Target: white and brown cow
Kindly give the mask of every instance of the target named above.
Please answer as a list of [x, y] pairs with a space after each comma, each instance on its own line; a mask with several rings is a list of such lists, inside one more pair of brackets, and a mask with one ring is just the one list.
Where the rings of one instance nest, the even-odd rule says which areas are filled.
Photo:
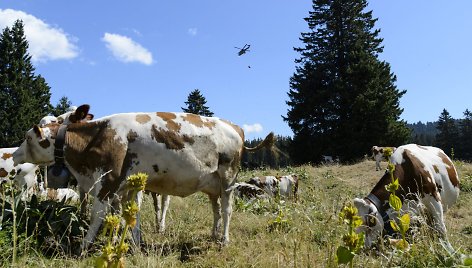
[[234, 190], [234, 195], [242, 199], [248, 199], [259, 198], [264, 199], [269, 197], [269, 195], [264, 190], [253, 184], [250, 184], [246, 182], [242, 182], [238, 183], [235, 183], [230, 189], [230, 190]]
[[298, 179], [297, 175], [285, 175], [283, 176], [264, 176], [254, 177], [248, 180], [246, 183], [254, 185], [262, 189], [270, 196], [277, 196], [284, 197], [293, 198], [297, 199], [298, 185]]
[[[446, 227], [444, 221], [444, 214], [457, 200], [459, 193], [459, 179], [454, 165], [448, 156], [439, 148], [411, 144], [398, 147], [391, 157], [391, 161], [395, 166], [394, 177], [398, 178], [400, 186], [396, 194], [403, 202], [403, 211], [414, 214], [421, 210], [432, 218], [432, 227], [437, 230], [442, 237], [447, 239], [446, 234]], [[390, 175], [387, 171], [366, 198], [361, 199], [355, 198], [354, 203], [358, 210], [359, 214], [363, 219], [364, 225], [360, 227], [359, 231], [365, 231], [365, 246], [370, 247], [381, 234], [385, 227], [390, 225], [386, 222], [391, 219], [393, 214], [388, 202], [390, 193], [384, 187], [392, 181]]]
[[376, 162], [376, 171], [381, 170], [380, 162], [384, 160], [385, 160], [384, 153], [384, 152], [386, 149], [390, 149], [392, 150], [392, 154], [396, 149], [396, 147], [387, 147], [373, 146], [371, 149], [373, 158]]
[[30, 163], [14, 164], [13, 158], [13, 154], [19, 147], [15, 147], [11, 148], [0, 148], [0, 184], [13, 180], [15, 184], [21, 189], [25, 190], [23, 198], [27, 198], [33, 194], [35, 190], [35, 186], [37, 185], [37, 176], [38, 166]]
[[[156, 113], [129, 113], [112, 115], [84, 123], [73, 123], [67, 126], [64, 148], [64, 160], [66, 165], [78, 181], [79, 187], [95, 196], [92, 211], [91, 223], [82, 247], [83, 250], [94, 240], [103, 219], [112, 203], [116, 204], [116, 196], [126, 200], [126, 178], [133, 173], [143, 172], [149, 174], [146, 190], [153, 192], [184, 197], [199, 191], [208, 194], [213, 208], [214, 221], [212, 234], [215, 238], [219, 230], [221, 216], [219, 198], [221, 202], [224, 226], [223, 243], [229, 243], [229, 224], [232, 211], [232, 191], [227, 191], [236, 181], [241, 156], [244, 150], [251, 151], [273, 145], [274, 133], [269, 134], [262, 143], [252, 149], [244, 146], [244, 133], [241, 128], [227, 121], [214, 117], [204, 117], [192, 114], [158, 112]], [[26, 139], [14, 154], [14, 163], [32, 162], [38, 164], [51, 164], [55, 161], [54, 154], [54, 144], [60, 125], [51, 124], [41, 128], [36, 126], [27, 132]]]

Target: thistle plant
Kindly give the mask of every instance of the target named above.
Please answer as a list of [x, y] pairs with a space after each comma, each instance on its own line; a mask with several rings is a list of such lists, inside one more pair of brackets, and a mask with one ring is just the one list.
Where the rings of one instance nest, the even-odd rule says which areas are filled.
[[138, 173], [129, 176], [127, 179], [127, 188], [130, 193], [129, 200], [124, 204], [121, 217], [124, 219], [125, 224], [121, 238], [118, 244], [114, 243], [114, 238], [117, 234], [120, 228], [121, 220], [118, 215], [107, 215], [104, 221], [105, 225], [102, 235], [107, 236], [107, 242], [102, 248], [102, 254], [96, 260], [95, 267], [99, 268], [110, 267], [124, 267], [124, 254], [126, 254], [129, 249], [129, 244], [124, 241], [129, 228], [133, 228], [137, 222], [137, 214], [139, 211], [139, 207], [135, 200], [138, 192], [144, 190], [148, 175], [143, 173]]
[[410, 226], [410, 217], [408, 213], [401, 215], [402, 202], [396, 193], [399, 187], [399, 183], [398, 178], [394, 178], [394, 173], [395, 167], [392, 162], [391, 164], [390, 157], [392, 154], [392, 150], [389, 148], [384, 151], [384, 155], [388, 161], [388, 171], [391, 177], [392, 182], [385, 186], [387, 191], [390, 193], [389, 200], [389, 205], [395, 210], [397, 217], [398, 221], [392, 220], [389, 222], [393, 230], [400, 233], [403, 239], [398, 243], [396, 245], [397, 249], [406, 250], [410, 247], [406, 239], [406, 233]]
[[358, 216], [358, 211], [356, 207], [351, 204], [343, 207], [339, 215], [340, 221], [348, 226], [348, 232], [343, 235], [342, 239], [344, 244], [343, 246], [339, 246], [336, 252], [336, 256], [338, 264], [345, 264], [349, 263], [350, 267], [353, 267], [353, 259], [364, 245], [364, 232], [358, 233], [355, 232], [356, 228], [362, 225], [362, 220], [360, 216]]

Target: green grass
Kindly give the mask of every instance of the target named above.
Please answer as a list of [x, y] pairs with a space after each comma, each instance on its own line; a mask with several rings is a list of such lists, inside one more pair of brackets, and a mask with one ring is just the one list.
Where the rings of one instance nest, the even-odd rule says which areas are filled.
[[[151, 196], [145, 196], [142, 209], [142, 227], [146, 248], [141, 252], [135, 252], [126, 256], [126, 267], [336, 267], [335, 256], [337, 247], [342, 244], [341, 237], [345, 232], [345, 226], [339, 223], [338, 215], [342, 207], [356, 197], [362, 197], [366, 195], [383, 174], [383, 171], [375, 171], [375, 161], [365, 161], [354, 165], [312, 166], [293, 167], [288, 169], [240, 172], [239, 180], [244, 181], [255, 175], [282, 175], [293, 173], [300, 174], [299, 202], [258, 201], [248, 205], [240, 201], [234, 208], [230, 228], [231, 243], [224, 248], [210, 239], [212, 220], [211, 206], [205, 194], [198, 193], [185, 198], [171, 197], [166, 234], [158, 234], [155, 230], [154, 215]], [[408, 253], [404, 254], [387, 245], [381, 245], [378, 251], [361, 251], [355, 262], [356, 267], [432, 267], [457, 266], [458, 260], [447, 253], [434, 237], [434, 233], [428, 227], [420, 227], [413, 237], [408, 237], [412, 247]], [[456, 205], [446, 213], [446, 223], [450, 242], [458, 252], [469, 255], [472, 250], [472, 215], [469, 210], [472, 199], [472, 191], [462, 191]], [[83, 259], [78, 259], [64, 256], [46, 257], [32, 248], [27, 253], [19, 256], [18, 266], [31, 267], [91, 267], [98, 252]], [[457, 166], [460, 177], [472, 175], [472, 164], [462, 163]]]

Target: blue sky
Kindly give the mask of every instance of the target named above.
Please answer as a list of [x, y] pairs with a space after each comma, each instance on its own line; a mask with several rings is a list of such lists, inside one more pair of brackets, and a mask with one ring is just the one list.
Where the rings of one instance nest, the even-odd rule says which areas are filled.
[[[0, 5], [0, 29], [11, 25], [16, 18], [23, 19], [36, 73], [44, 77], [51, 88], [53, 105], [63, 96], [67, 96], [76, 106], [85, 103], [91, 104], [91, 110], [97, 117], [123, 112], [180, 111], [192, 89], [199, 89], [207, 100], [207, 104], [215, 115], [245, 127], [248, 138], [262, 137], [271, 131], [281, 135], [292, 135], [291, 130], [282, 119], [288, 108], [286, 104], [289, 80], [295, 69], [294, 60], [300, 56], [292, 48], [300, 45], [300, 33], [308, 30], [304, 19], [311, 9], [312, 1], [290, 0], [249, 0], [229, 1], [207, 0], [177, 0], [169, 1], [147, 0], [134, 1], [88, 0], [1, 0]], [[454, 118], [461, 118], [466, 108], [471, 109], [472, 89], [472, 57], [470, 52], [472, 21], [470, 14], [472, 0], [458, 0], [446, 5], [437, 1], [418, 0], [414, 1], [399, 0], [395, 1], [373, 1], [369, 6], [378, 21], [375, 28], [380, 28], [385, 51], [380, 58], [389, 62], [398, 79], [397, 87], [408, 91], [400, 101], [404, 112], [401, 117], [410, 123], [420, 121], [435, 121], [445, 107]], [[238, 58], [236, 47], [241, 47], [251, 43], [250, 52]]]

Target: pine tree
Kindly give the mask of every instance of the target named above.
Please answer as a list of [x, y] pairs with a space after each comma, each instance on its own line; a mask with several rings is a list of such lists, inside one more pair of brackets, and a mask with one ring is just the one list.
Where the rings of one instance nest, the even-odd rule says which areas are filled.
[[188, 99], [185, 103], [187, 106], [187, 108], [182, 108], [183, 111], [187, 113], [191, 113], [200, 115], [205, 116], [213, 116], [213, 112], [209, 110], [208, 106], [205, 106], [206, 102], [205, 97], [200, 93], [199, 89], [195, 89], [189, 94]]
[[52, 113], [53, 115], [58, 116], [63, 114], [67, 112], [72, 105], [72, 102], [65, 96], [63, 96], [58, 102], [58, 104], [53, 108]]
[[443, 111], [439, 117], [438, 121], [437, 128], [439, 132], [436, 136], [436, 146], [442, 149], [447, 154], [451, 156], [452, 150], [457, 150], [458, 141], [459, 135], [459, 131], [455, 121], [446, 109], [443, 109]]
[[10, 147], [17, 146], [23, 141], [25, 132], [34, 124], [39, 123], [40, 119], [51, 111], [50, 99], [50, 88], [42, 76], [33, 74], [35, 70], [31, 62], [31, 56], [27, 53], [28, 43], [24, 34], [23, 22], [18, 19], [11, 28], [6, 27], [0, 35], [0, 147]]
[[457, 149], [457, 157], [458, 157], [464, 160], [471, 160], [472, 158], [472, 112], [467, 109], [463, 112], [464, 117], [459, 123], [460, 138], [459, 139], [459, 146]]
[[300, 40], [304, 43], [304, 47], [294, 49], [302, 55], [296, 62], [296, 70], [290, 81], [289, 101], [286, 102], [290, 107], [285, 120], [294, 132], [292, 147], [292, 159], [298, 163], [319, 161], [322, 154], [339, 155], [341, 160], [347, 161], [362, 157], [374, 144], [396, 146], [402, 144], [409, 138], [410, 132], [405, 122], [398, 119], [403, 111], [399, 106], [399, 99], [407, 92], [398, 90], [395, 84], [397, 78], [390, 70], [390, 64], [378, 59], [378, 55], [383, 51], [379, 34], [380, 30], [373, 30], [376, 19], [372, 19], [372, 11], [364, 12], [367, 6], [367, 0], [313, 0], [313, 9], [306, 18], [310, 31], [302, 34]]

